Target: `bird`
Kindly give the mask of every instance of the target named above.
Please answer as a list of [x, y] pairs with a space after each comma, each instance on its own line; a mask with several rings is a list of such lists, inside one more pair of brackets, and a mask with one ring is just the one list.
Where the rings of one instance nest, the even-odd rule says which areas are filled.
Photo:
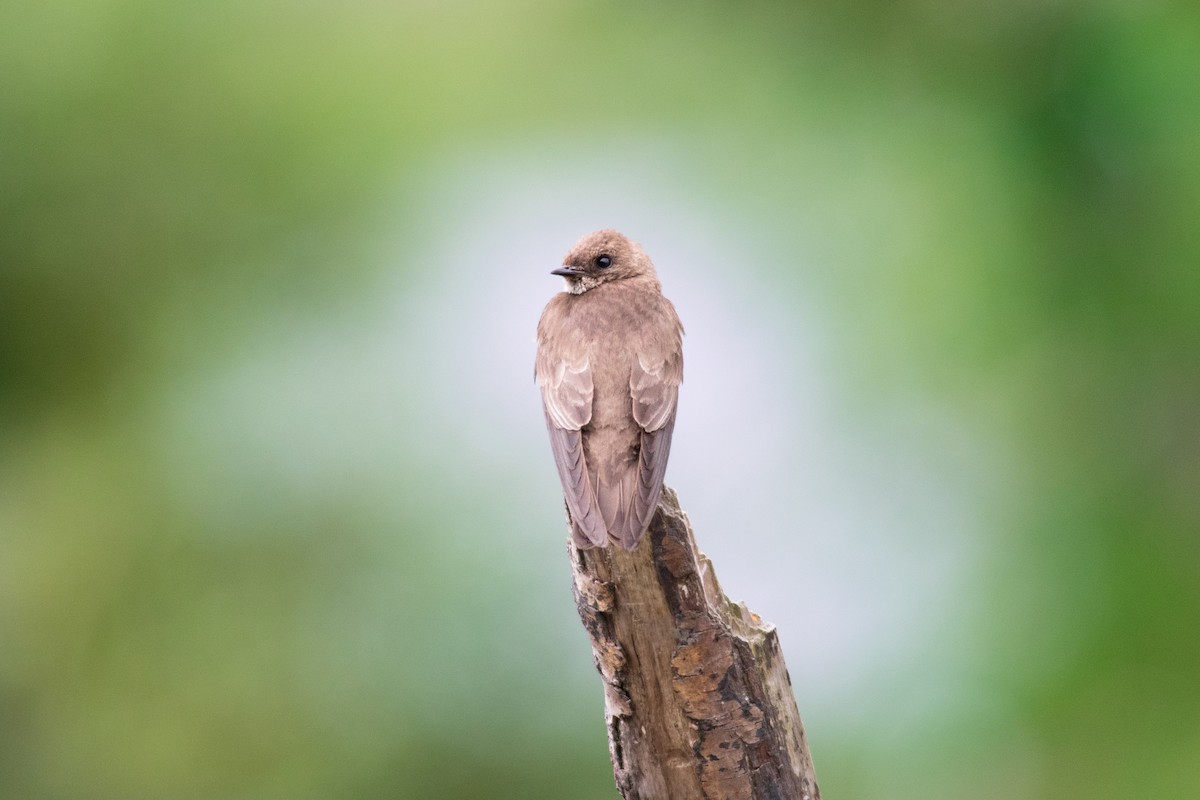
[[660, 498], [675, 423], [679, 388], [683, 380], [682, 325], [672, 303], [663, 296], [655, 268], [641, 246], [617, 231], [604, 229], [583, 236], [550, 274], [564, 278], [566, 289], [550, 299], [538, 322], [535, 378], [540, 389], [551, 446], [563, 490], [574, 544], [582, 549], [618, 543], [629, 552], [636, 548], [649, 526]]

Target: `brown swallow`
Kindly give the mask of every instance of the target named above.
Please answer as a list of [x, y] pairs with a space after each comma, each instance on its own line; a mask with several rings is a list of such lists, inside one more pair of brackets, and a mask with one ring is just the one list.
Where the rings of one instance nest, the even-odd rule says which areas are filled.
[[640, 246], [614, 230], [602, 230], [583, 237], [564, 258], [563, 266], [550, 273], [565, 278], [566, 290], [549, 300], [538, 324], [535, 375], [540, 388], [553, 452], [564, 491], [574, 541], [581, 549], [619, 541], [627, 550], [634, 550], [650, 524], [660, 498], [675, 419], [679, 385], [682, 380], [682, 326], [672, 305], [664, 296], [652, 263]]

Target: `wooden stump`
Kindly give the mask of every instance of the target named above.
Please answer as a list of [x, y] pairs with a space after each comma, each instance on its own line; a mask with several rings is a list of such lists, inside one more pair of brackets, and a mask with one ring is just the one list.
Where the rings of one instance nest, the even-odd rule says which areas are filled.
[[591, 640], [596, 665], [603, 679], [610, 753], [618, 789], [626, 800], [819, 800], [820, 794], [801, 721], [774, 626], [727, 598], [719, 588], [710, 560], [697, 549], [690, 526], [674, 492], [666, 487], [647, 535], [632, 554], [616, 546], [582, 550], [569, 543], [577, 609]]

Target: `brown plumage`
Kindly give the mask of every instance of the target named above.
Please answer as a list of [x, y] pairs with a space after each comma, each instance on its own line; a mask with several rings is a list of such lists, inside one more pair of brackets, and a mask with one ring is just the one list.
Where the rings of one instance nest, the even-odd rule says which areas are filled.
[[566, 256], [562, 267], [551, 273], [566, 278], [566, 291], [550, 299], [538, 324], [535, 375], [541, 391], [551, 443], [572, 524], [573, 539], [580, 548], [619, 542], [629, 551], [635, 548], [649, 525], [661, 493], [675, 419], [678, 388], [682, 380], [682, 327], [672, 304], [663, 296], [653, 265], [639, 246], [614, 230], [603, 230], [584, 236]]

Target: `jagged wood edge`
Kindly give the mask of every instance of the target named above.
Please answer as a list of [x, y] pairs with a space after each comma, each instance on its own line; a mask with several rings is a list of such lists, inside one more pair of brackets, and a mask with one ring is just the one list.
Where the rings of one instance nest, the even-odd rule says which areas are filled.
[[720, 589], [710, 560], [699, 551], [688, 520], [672, 490], [666, 488], [646, 537], [632, 554], [615, 547], [581, 550], [569, 543], [577, 610], [592, 643], [595, 663], [603, 681], [611, 760], [617, 785], [625, 800], [706, 800], [718, 798], [753, 800], [819, 800], [820, 795], [806, 739], [775, 629], [741, 604], [731, 602]]

